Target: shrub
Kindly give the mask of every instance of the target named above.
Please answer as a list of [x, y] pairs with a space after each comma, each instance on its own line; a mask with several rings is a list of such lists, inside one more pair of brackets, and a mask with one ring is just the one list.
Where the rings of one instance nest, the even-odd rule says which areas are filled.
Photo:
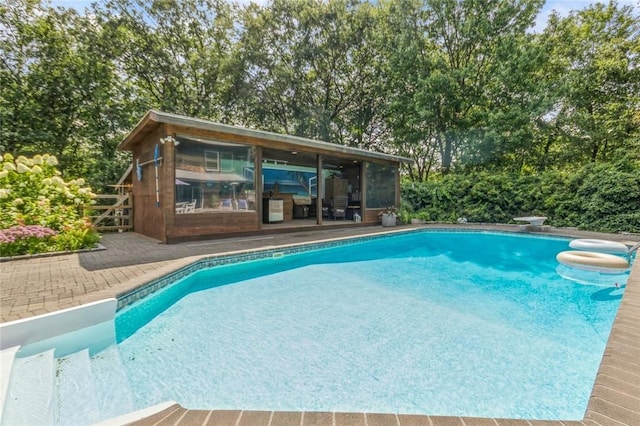
[[640, 232], [640, 173], [617, 165], [604, 163], [587, 165], [575, 172], [551, 171], [540, 174], [517, 174], [485, 171], [463, 174], [452, 174], [441, 176], [424, 183], [402, 183], [402, 197], [416, 215], [427, 220], [452, 223], [459, 217], [467, 218], [470, 222], [509, 223], [516, 216], [542, 215], [548, 216], [550, 225], [576, 227], [589, 230], [608, 232]]
[[37, 226], [55, 231], [57, 235], [44, 238], [27, 238], [18, 243], [7, 243], [0, 241], [0, 249], [4, 255], [15, 250], [31, 253], [60, 250], [73, 250], [95, 246], [99, 236], [83, 215], [83, 206], [93, 203], [95, 197], [90, 188], [86, 186], [83, 179], [63, 180], [60, 172], [56, 169], [57, 159], [49, 155], [37, 155], [32, 158], [20, 156], [15, 159], [8, 153], [3, 155], [0, 171], [0, 229], [11, 234], [21, 227]]
[[100, 236], [94, 230], [89, 222], [84, 222], [84, 224], [77, 227], [66, 230], [58, 235], [55, 240], [55, 244], [59, 250], [77, 250], [89, 247], [95, 247], [100, 240]]
[[57, 234], [57, 232], [47, 227], [36, 225], [20, 225], [5, 229], [0, 230], [0, 256], [11, 256], [36, 253], [50, 251], [54, 247], [53, 243], [53, 239]]

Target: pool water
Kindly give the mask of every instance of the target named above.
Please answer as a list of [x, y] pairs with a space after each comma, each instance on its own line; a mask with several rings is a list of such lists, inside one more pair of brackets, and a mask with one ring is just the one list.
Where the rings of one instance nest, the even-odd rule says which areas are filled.
[[626, 275], [611, 276], [611, 285], [587, 285], [566, 279], [557, 273], [556, 253], [567, 249], [569, 240], [493, 233], [421, 232], [270, 259], [207, 269], [195, 273], [120, 312], [116, 318], [119, 350], [140, 407], [172, 399], [191, 409], [225, 409], [415, 413], [437, 415], [547, 419], [582, 419], [615, 314], [624, 288]]

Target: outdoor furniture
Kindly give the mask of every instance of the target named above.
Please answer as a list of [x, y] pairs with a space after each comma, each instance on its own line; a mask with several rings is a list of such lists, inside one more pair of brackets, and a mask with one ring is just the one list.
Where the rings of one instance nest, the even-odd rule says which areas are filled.
[[311, 197], [307, 196], [293, 195], [293, 218], [303, 219], [309, 217], [309, 214], [311, 202]]
[[343, 218], [343, 220], [346, 220], [346, 213], [348, 201], [348, 196], [334, 196], [332, 204], [332, 215], [334, 220], [339, 217]]
[[349, 220], [353, 220], [356, 213], [360, 216], [360, 211], [361, 207], [358, 202], [358, 204], [353, 203], [355, 204], [349, 204], [347, 207], [346, 219]]
[[185, 204], [184, 209], [184, 213], [195, 213], [196, 200], [191, 201], [193, 202], [187, 203]]
[[529, 216], [527, 217], [519, 217], [512, 219], [515, 221], [520, 221], [530, 223], [527, 225], [519, 225], [519, 229], [523, 231], [539, 231], [549, 227], [543, 227], [543, 224], [548, 217], [536, 216]]
[[542, 226], [547, 217], [537, 216], [533, 216], [529, 217], [521, 217], [515, 218], [512, 220], [517, 221], [524, 221], [529, 222], [530, 225], [535, 226]]
[[223, 209], [232, 210], [233, 208], [233, 203], [231, 198], [226, 198], [222, 200], [221, 204], [221, 208]]

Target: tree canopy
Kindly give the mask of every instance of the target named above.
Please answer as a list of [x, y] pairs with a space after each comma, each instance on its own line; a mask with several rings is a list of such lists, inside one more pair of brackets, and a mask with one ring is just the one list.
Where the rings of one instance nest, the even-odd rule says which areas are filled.
[[497, 2], [474, 0], [385, 0], [374, 2], [351, 0], [274, 0], [265, 5], [232, 3], [221, 0], [101, 0], [85, 11], [51, 7], [39, 0], [10, 0], [0, 6], [0, 151], [16, 154], [56, 154], [64, 174], [83, 175], [97, 188], [115, 182], [126, 166], [127, 156], [114, 150], [118, 142], [146, 110], [153, 108], [231, 124], [254, 127], [412, 157], [416, 162], [403, 171], [410, 181], [425, 181], [435, 175], [484, 169], [526, 174], [552, 170], [576, 170], [590, 163], [610, 163], [637, 170], [640, 162], [640, 31], [637, 11], [612, 1], [593, 5], [565, 16], [552, 15], [543, 31], [533, 31], [543, 0], [509, 0]]

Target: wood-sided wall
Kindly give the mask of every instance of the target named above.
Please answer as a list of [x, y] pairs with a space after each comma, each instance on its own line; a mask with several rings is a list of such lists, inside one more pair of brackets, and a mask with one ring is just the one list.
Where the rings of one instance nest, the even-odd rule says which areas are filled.
[[[144, 143], [137, 144], [133, 152], [133, 167], [132, 187], [135, 216], [134, 217], [134, 231], [165, 242], [165, 234], [166, 218], [165, 213], [167, 194], [169, 190], [166, 183], [170, 168], [163, 158], [158, 168], [160, 196], [160, 208], [156, 204], [155, 167], [153, 163], [155, 144], [160, 142], [160, 138], [165, 136], [160, 125], [145, 138]], [[138, 180], [136, 173], [136, 163], [137, 159], [141, 163], [152, 161], [142, 167], [142, 180]], [[163, 146], [160, 146], [160, 156], [164, 156]]]

